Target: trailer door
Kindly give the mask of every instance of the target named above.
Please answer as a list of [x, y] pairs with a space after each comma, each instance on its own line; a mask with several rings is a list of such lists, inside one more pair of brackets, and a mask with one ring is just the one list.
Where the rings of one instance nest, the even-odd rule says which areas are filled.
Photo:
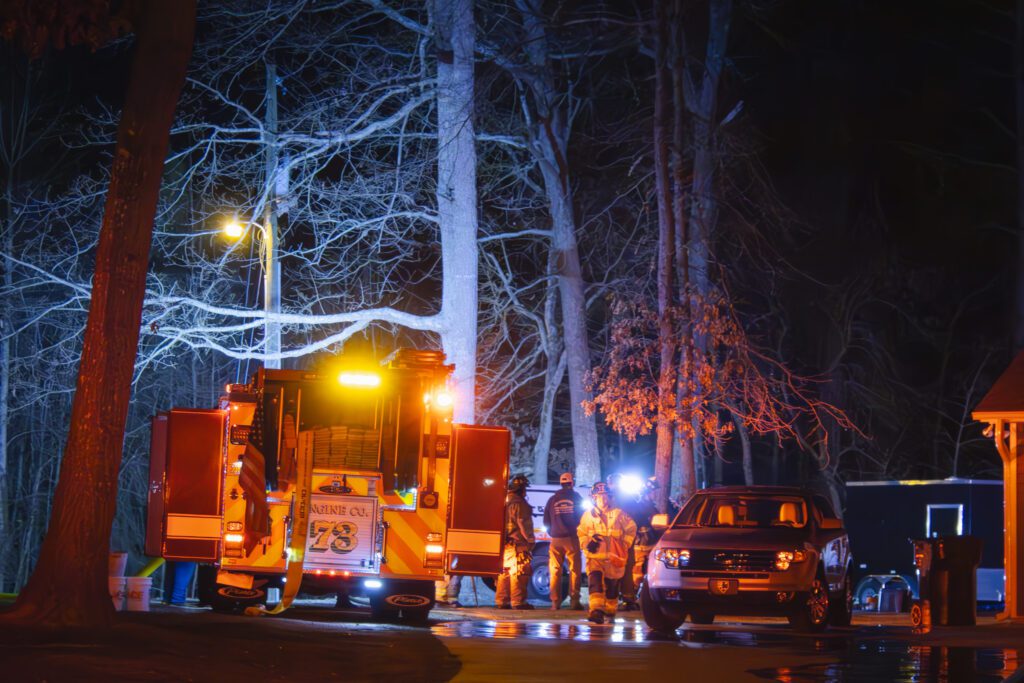
[[[223, 473], [225, 414], [222, 410], [174, 409], [166, 415], [164, 447], [165, 462], [163, 484], [163, 533], [162, 556], [167, 559], [212, 562], [218, 558], [218, 545], [221, 539], [221, 496]], [[154, 439], [156, 439], [158, 421], [154, 420]]]
[[454, 425], [451, 452], [451, 474], [446, 547], [446, 572], [451, 574], [494, 575], [500, 573], [502, 566], [504, 513], [510, 449], [510, 433], [506, 428], [466, 425]]
[[166, 471], [166, 446], [168, 413], [162, 412], [152, 417], [149, 472], [149, 483], [147, 497], [147, 516], [145, 552], [148, 556], [159, 557], [163, 556], [164, 504], [165, 477]]

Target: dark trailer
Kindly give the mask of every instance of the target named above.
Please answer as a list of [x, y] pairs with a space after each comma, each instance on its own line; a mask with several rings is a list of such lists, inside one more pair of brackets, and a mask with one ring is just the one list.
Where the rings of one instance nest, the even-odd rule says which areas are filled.
[[949, 478], [945, 480], [915, 480], [848, 482], [844, 522], [849, 535], [854, 564], [853, 575], [855, 601], [863, 609], [877, 596], [882, 586], [898, 577], [917, 595], [918, 582], [913, 560], [913, 548], [909, 539], [932, 538], [942, 536], [970, 535], [979, 538], [983, 544], [982, 556], [977, 578], [978, 602], [995, 603], [1004, 601], [1003, 536], [1003, 481]]

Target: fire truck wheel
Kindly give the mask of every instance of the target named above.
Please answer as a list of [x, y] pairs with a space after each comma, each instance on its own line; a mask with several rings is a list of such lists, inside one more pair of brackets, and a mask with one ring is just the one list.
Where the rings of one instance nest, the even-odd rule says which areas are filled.
[[247, 607], [266, 603], [266, 592], [261, 588], [246, 589], [223, 585], [217, 585], [211, 603], [213, 610], [219, 612], [237, 612], [242, 611]]
[[401, 619], [405, 622], [411, 625], [422, 626], [428, 623], [431, 609], [403, 609], [401, 612]]

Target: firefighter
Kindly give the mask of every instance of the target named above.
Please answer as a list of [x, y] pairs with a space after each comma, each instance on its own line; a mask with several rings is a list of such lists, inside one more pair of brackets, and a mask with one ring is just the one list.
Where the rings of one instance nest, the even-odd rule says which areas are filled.
[[645, 574], [647, 557], [658, 539], [651, 525], [652, 517], [658, 512], [654, 502], [654, 494], [658, 486], [654, 476], [646, 480], [642, 494], [631, 502], [624, 504], [623, 508], [634, 521], [637, 526], [636, 540], [631, 548], [621, 590], [622, 602], [621, 608], [626, 612], [637, 608], [637, 591]]
[[581, 552], [577, 531], [583, 512], [582, 497], [575, 491], [573, 473], [566, 472], [561, 475], [559, 481], [562, 488], [549, 498], [544, 510], [544, 524], [551, 536], [548, 565], [550, 580], [550, 597], [553, 609], [560, 609], [563, 598], [561, 594], [561, 580], [563, 561], [567, 561], [570, 577], [570, 610], [583, 610], [580, 600], [581, 584]]
[[604, 623], [606, 617], [614, 618], [618, 604], [618, 593], [625, 570], [627, 557], [636, 535], [636, 525], [624, 511], [616, 506], [604, 483], [600, 481], [593, 486], [591, 494], [595, 506], [583, 515], [577, 533], [581, 545], [585, 550], [588, 571], [590, 620], [597, 624]]
[[531, 572], [532, 553], [535, 543], [535, 539], [531, 508], [526, 500], [526, 490], [530, 483], [524, 475], [516, 475], [509, 484], [509, 490], [506, 498], [505, 519], [505, 535], [504, 562], [502, 572], [497, 578], [495, 596], [496, 604], [499, 609], [512, 609], [531, 610], [535, 608], [527, 602], [527, 586]]
[[[607, 489], [612, 500], [612, 504], [626, 512], [635, 521], [633, 514], [637, 499], [636, 492], [631, 493], [624, 490], [622, 484], [624, 477], [620, 472], [609, 474], [606, 480]], [[632, 577], [635, 562], [633, 546], [631, 544], [628, 551], [624, 573], [619, 592], [622, 599], [621, 610], [630, 612], [636, 608], [635, 596], [636, 592]]]
[[462, 575], [456, 575], [446, 574], [444, 580], [435, 582], [435, 591], [436, 603], [442, 607], [457, 608], [463, 607], [458, 600], [461, 592], [462, 582]]

